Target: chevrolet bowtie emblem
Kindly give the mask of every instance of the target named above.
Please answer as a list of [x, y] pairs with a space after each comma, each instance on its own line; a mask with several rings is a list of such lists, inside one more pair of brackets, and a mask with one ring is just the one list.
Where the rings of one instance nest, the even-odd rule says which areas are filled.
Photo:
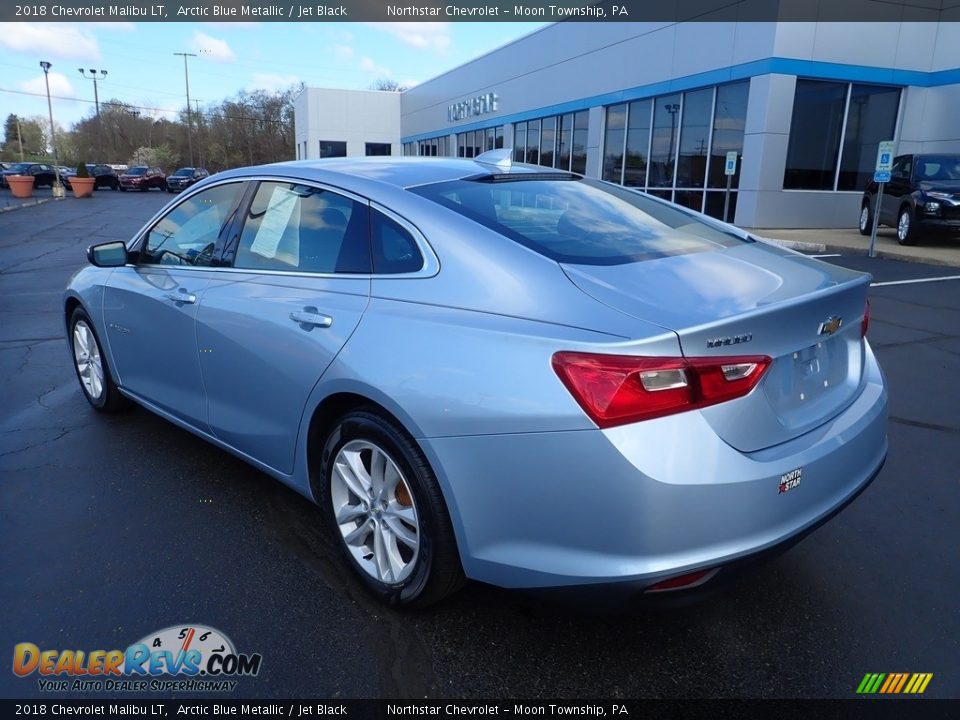
[[842, 325], [842, 317], [836, 316], [829, 317], [819, 325], [818, 334], [819, 336], [828, 335], [832, 335], [840, 329]]

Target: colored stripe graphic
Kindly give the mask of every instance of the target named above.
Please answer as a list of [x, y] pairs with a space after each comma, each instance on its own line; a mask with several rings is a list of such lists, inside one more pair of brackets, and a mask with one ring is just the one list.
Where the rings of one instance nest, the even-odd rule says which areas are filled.
[[855, 691], [859, 694], [923, 694], [933, 677], [933, 673], [866, 673]]

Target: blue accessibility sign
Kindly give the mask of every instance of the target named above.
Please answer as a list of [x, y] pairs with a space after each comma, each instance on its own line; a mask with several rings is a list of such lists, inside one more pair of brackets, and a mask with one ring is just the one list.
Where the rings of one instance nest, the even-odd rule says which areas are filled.
[[874, 182], [881, 183], [888, 183], [891, 179], [891, 171], [877, 171], [874, 175]]

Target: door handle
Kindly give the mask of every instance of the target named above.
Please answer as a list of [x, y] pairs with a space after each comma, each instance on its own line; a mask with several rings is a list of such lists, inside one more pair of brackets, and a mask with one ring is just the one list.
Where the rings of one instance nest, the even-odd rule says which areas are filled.
[[197, 298], [195, 294], [190, 293], [183, 288], [178, 288], [177, 292], [169, 292], [164, 295], [165, 298], [179, 304], [192, 304], [196, 302]]
[[300, 324], [303, 329], [309, 329], [313, 327], [330, 327], [333, 322], [333, 318], [329, 316], [322, 314], [314, 307], [305, 307], [302, 311], [292, 311], [289, 316], [291, 320]]

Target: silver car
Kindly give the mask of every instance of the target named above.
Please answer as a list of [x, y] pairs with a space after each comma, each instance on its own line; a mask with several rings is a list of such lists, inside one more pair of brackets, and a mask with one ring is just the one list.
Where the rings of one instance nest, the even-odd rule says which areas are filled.
[[64, 319], [80, 385], [93, 408], [110, 413], [134, 401], [275, 477], [315, 502], [357, 576], [387, 602], [425, 605], [445, 597], [470, 578], [514, 589], [618, 585], [643, 594], [689, 591], [749, 559], [791, 543], [840, 509], [870, 483], [886, 459], [886, 394], [880, 369], [867, 341], [869, 276], [817, 261], [645, 194], [551, 169], [510, 164], [508, 149], [469, 159], [374, 158], [292, 162], [225, 172], [194, 185], [159, 212], [128, 242], [97, 245], [65, 291]]

